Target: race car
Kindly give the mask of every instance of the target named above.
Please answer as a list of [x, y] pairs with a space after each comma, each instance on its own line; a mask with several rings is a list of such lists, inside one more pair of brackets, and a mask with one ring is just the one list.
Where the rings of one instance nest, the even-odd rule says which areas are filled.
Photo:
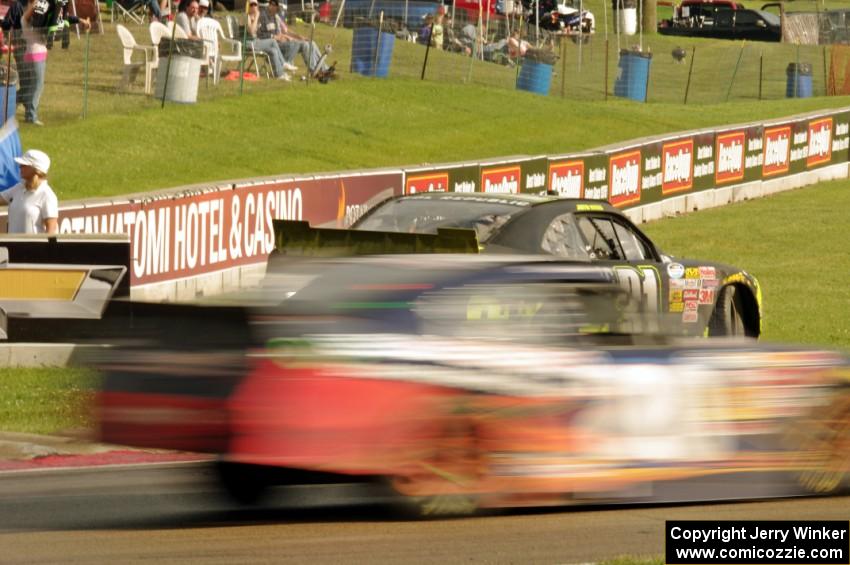
[[[672, 334], [759, 337], [761, 330], [761, 292], [757, 279], [742, 269], [708, 261], [677, 259], [663, 253], [621, 212], [604, 201], [568, 199], [545, 195], [438, 193], [434, 192], [395, 197], [373, 208], [350, 228], [355, 234], [346, 230], [308, 229], [305, 223], [276, 222], [278, 254], [270, 260], [270, 272], [286, 270], [286, 261], [274, 266], [282, 258], [298, 255], [337, 255], [436, 252], [539, 255], [562, 261], [566, 273], [569, 265], [597, 265], [606, 267], [613, 275], [614, 280], [633, 296], [630, 307], [658, 315], [645, 318], [661, 330]], [[418, 243], [402, 244], [401, 234], [429, 234], [441, 237], [428, 246], [419, 238]], [[393, 238], [379, 234], [400, 234]]]
[[135, 331], [127, 340], [99, 353], [104, 377], [95, 412], [103, 442], [207, 452], [217, 455], [221, 484], [240, 502], [255, 503], [273, 486], [357, 482], [381, 486], [404, 506], [424, 515], [469, 513], [481, 508], [608, 502], [680, 501], [768, 497], [841, 491], [848, 476], [847, 443], [850, 439], [850, 361], [838, 352], [762, 344], [753, 340], [687, 340], [625, 329], [650, 327], [646, 313], [627, 306], [635, 297], [617, 283], [616, 270], [604, 261], [563, 261], [531, 255], [427, 253], [317, 259], [299, 264], [299, 275], [309, 280], [283, 301], [279, 288], [289, 288], [288, 273], [273, 274], [263, 290], [269, 300], [249, 307], [154, 305], [134, 313]]

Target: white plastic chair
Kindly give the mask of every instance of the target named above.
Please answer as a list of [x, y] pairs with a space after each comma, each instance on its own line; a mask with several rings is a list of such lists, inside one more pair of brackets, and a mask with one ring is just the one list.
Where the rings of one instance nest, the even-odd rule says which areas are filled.
[[204, 43], [204, 64], [208, 69], [207, 76], [213, 73], [213, 83], [218, 84], [218, 70], [220, 66], [219, 57], [219, 33], [221, 29], [220, 25], [215, 19], [204, 17], [199, 20], [197, 24], [197, 32]]
[[123, 70], [123, 84], [128, 87], [131, 80], [138, 71], [142, 64], [133, 62], [132, 58], [135, 51], [140, 51], [144, 54], [145, 86], [145, 93], [149, 95], [152, 91], [152, 84], [153, 70], [156, 66], [156, 49], [152, 46], [146, 46], [137, 44], [131, 32], [123, 25], [117, 24], [116, 29], [123, 48], [124, 69]]

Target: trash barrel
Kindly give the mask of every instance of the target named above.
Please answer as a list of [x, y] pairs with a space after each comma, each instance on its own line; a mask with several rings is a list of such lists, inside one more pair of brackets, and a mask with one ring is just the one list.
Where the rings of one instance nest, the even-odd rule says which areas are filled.
[[387, 77], [392, 58], [395, 38], [393, 33], [382, 32], [378, 34], [377, 28], [366, 26], [355, 28], [353, 35], [352, 48], [351, 71], [366, 76]]
[[545, 96], [549, 94], [553, 69], [552, 65], [526, 59], [523, 59], [522, 65], [516, 81], [516, 89], [523, 90], [543, 95]]
[[159, 60], [157, 71], [155, 97], [161, 99], [165, 90], [165, 100], [180, 103], [195, 103], [197, 99], [198, 86], [201, 67], [203, 60], [203, 44], [201, 40], [178, 39], [174, 40], [173, 47], [171, 38], [163, 37], [159, 45]]
[[812, 97], [813, 92], [812, 81], [812, 65], [808, 63], [790, 63], [786, 70], [787, 79], [786, 84], [786, 98], [805, 98]]
[[614, 92], [616, 96], [628, 98], [642, 102], [646, 102], [651, 59], [651, 53], [626, 50], [621, 50], [618, 66], [618, 74], [614, 86]]

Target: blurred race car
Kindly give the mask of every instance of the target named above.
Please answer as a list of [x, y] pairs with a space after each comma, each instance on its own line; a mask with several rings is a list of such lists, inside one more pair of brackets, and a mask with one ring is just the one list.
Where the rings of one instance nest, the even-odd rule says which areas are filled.
[[[759, 337], [761, 322], [761, 292], [756, 278], [739, 268], [701, 260], [679, 260], [664, 254], [626, 216], [604, 201], [567, 199], [548, 196], [497, 194], [423, 193], [390, 199], [372, 209], [350, 228], [360, 235], [344, 230], [310, 229], [303, 223], [279, 222], [277, 248], [282, 252], [269, 264], [272, 271], [286, 270], [286, 262], [275, 268], [276, 259], [303, 256], [407, 252], [451, 252], [543, 255], [560, 260], [565, 271], [573, 264], [579, 271], [588, 264], [604, 266], [634, 299], [632, 306], [644, 312], [661, 315], [646, 318], [662, 321], [666, 332], [674, 334]], [[379, 234], [434, 234], [443, 233], [443, 239], [435, 247], [404, 245], [398, 240]], [[474, 232], [474, 241], [459, 235], [459, 229]]]
[[480, 508], [630, 501], [680, 501], [764, 497], [836, 492], [846, 484], [850, 438], [850, 363], [841, 353], [762, 344], [751, 340], [670, 341], [645, 314], [629, 306], [635, 296], [620, 286], [613, 267], [604, 262], [565, 262], [532, 256], [424, 254], [313, 260], [298, 267], [309, 280], [285, 301], [279, 298], [289, 275], [273, 276], [265, 288], [266, 302], [247, 307], [151, 305], [134, 313], [135, 330], [97, 362], [105, 374], [95, 413], [103, 442], [215, 453], [223, 486], [240, 502], [256, 502], [273, 484], [360, 483], [380, 484], [419, 514], [464, 514]]

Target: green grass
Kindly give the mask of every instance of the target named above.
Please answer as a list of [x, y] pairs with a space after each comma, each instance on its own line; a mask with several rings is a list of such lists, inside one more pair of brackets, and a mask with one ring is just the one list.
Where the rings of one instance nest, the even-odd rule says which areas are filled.
[[0, 430], [21, 432], [50, 434], [70, 430], [82, 429], [90, 425], [90, 413], [88, 407], [91, 391], [96, 384], [96, 374], [92, 371], [79, 368], [48, 368], [18, 369], [0, 368]]
[[847, 223], [847, 211], [850, 207], [850, 181], [839, 180], [764, 198], [650, 223], [644, 226], [646, 233], [666, 252], [678, 256], [704, 258], [739, 266], [758, 277], [764, 297], [763, 340], [828, 345], [850, 350], [850, 326], [847, 321], [850, 314], [850, 259], [842, 233]]

